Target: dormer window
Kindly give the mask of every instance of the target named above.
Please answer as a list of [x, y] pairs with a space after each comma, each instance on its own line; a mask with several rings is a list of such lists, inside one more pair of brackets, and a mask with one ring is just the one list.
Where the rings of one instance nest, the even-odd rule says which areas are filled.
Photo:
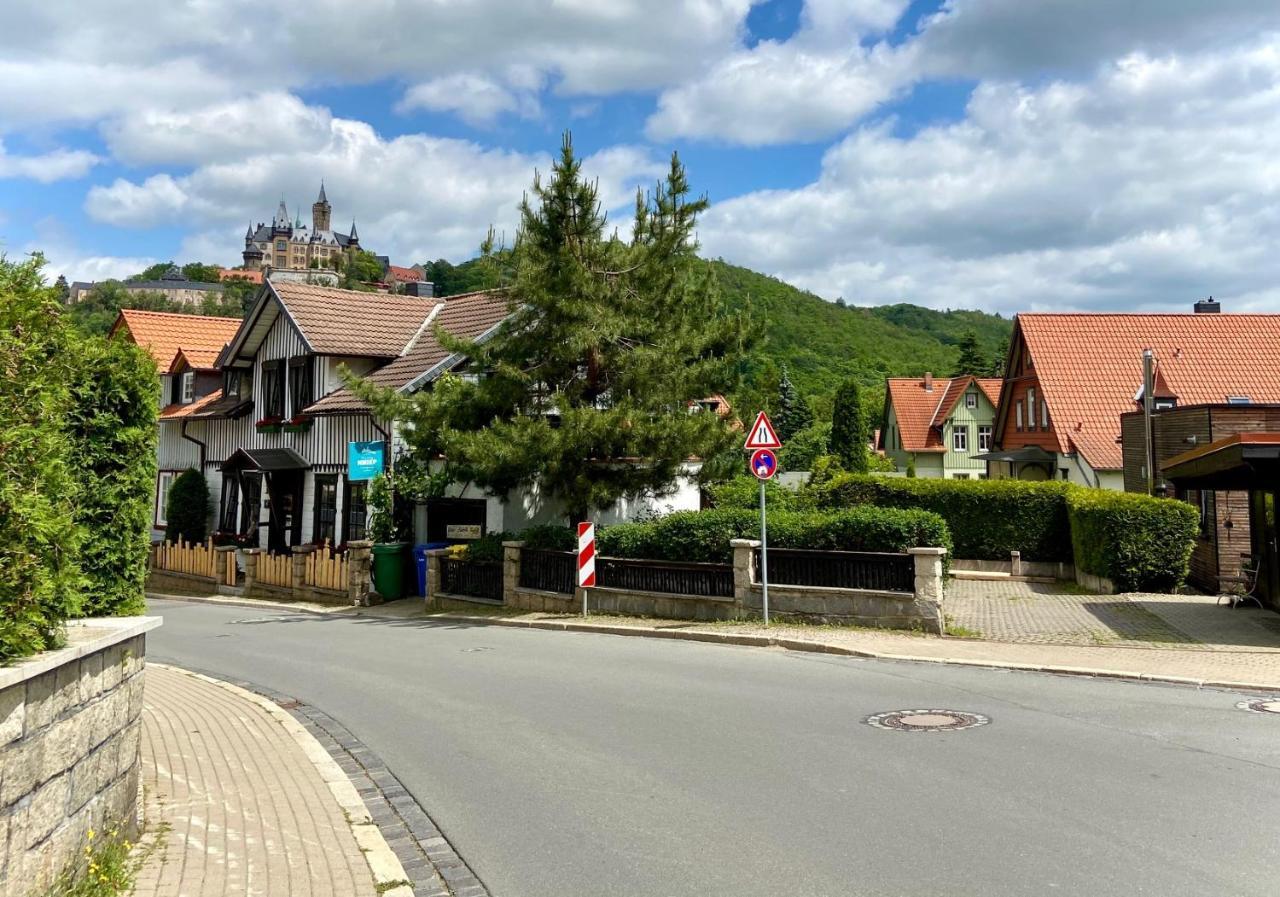
[[180, 401], [184, 404], [190, 404], [194, 399], [194, 372], [190, 371], [186, 371], [181, 376], [181, 396]]
[[1251, 405], [1251, 398], [1246, 395], [1232, 395], [1227, 397], [1227, 403], [1230, 405]]
[[228, 369], [224, 374], [224, 384], [223, 389], [225, 397], [238, 397], [240, 393], [240, 381], [241, 375], [239, 371], [235, 369]]
[[968, 410], [976, 409], [978, 405], [977, 394], [973, 392], [968, 392], [965, 397], [965, 405]]

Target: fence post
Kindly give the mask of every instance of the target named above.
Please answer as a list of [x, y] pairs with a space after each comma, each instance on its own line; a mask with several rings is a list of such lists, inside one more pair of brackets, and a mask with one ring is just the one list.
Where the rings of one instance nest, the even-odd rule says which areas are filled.
[[256, 548], [247, 548], [244, 550], [245, 560], [245, 576], [244, 595], [247, 596], [251, 595], [256, 584], [258, 559], [262, 549]]
[[297, 546], [292, 549], [291, 564], [291, 589], [294, 600], [305, 600], [307, 596], [307, 585], [305, 581], [305, 571], [306, 563], [311, 553], [315, 551], [315, 546]]
[[515, 593], [520, 581], [523, 541], [504, 541], [502, 545], [503, 549], [503, 605], [514, 606], [516, 599]]
[[447, 549], [431, 549], [426, 552], [427, 571], [426, 576], [426, 594], [424, 598], [426, 608], [433, 608], [440, 592], [442, 587], [441, 580], [441, 558], [448, 553]]
[[943, 560], [947, 549], [939, 547], [917, 547], [907, 549], [908, 554], [913, 556], [915, 569], [914, 584], [915, 603], [918, 613], [933, 623], [933, 630], [938, 634], [945, 633], [945, 621], [942, 608], [944, 583], [943, 578]]
[[234, 545], [220, 546], [215, 547], [216, 556], [215, 561], [215, 571], [216, 585], [220, 587], [227, 584], [229, 579], [235, 580], [228, 575], [229, 565], [235, 565], [235, 554], [236, 549]]
[[352, 606], [368, 606], [370, 602], [371, 586], [371, 550], [372, 542], [367, 540], [356, 540], [348, 543], [348, 596]]
[[1022, 575], [1021, 554], [1019, 550], [1011, 550], [1010, 554], [1011, 558], [1011, 576], [1018, 577]]
[[747, 615], [747, 606], [752, 586], [756, 580], [755, 553], [762, 543], [758, 540], [748, 539], [733, 539], [729, 541], [733, 552], [734, 601], [735, 617], [742, 618]]

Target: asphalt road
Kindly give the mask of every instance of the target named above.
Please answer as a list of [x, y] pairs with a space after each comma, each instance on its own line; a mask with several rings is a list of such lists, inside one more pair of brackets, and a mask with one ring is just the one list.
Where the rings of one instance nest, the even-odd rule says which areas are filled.
[[[670, 641], [355, 617], [325, 617], [155, 601], [166, 624], [150, 636], [149, 657], [244, 679], [294, 695], [347, 724], [398, 775], [497, 897], [704, 897], [904, 895], [1196, 895], [1280, 894], [1280, 716], [1238, 711], [1233, 692], [855, 659]], [[986, 714], [992, 723], [959, 733], [886, 732], [863, 724], [870, 713], [939, 707]]]

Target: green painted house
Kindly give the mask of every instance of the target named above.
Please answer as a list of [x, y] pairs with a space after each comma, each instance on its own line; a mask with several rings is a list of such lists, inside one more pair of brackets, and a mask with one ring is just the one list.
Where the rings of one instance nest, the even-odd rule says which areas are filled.
[[974, 459], [976, 455], [992, 450], [994, 426], [1002, 379], [967, 376], [938, 379], [927, 373], [921, 378], [887, 378], [885, 405], [877, 447], [903, 471], [913, 464], [917, 476], [939, 478], [986, 478], [986, 462]]

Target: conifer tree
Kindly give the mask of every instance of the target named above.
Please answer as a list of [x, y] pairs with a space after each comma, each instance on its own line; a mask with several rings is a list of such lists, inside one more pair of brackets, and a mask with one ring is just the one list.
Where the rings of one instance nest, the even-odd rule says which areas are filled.
[[667, 176], [651, 195], [638, 191], [631, 239], [607, 234], [596, 183], [585, 179], [568, 134], [546, 182], [538, 175], [520, 207], [521, 221], [510, 260], [514, 268], [507, 294], [512, 312], [493, 338], [480, 345], [436, 331], [445, 346], [468, 357], [481, 375], [475, 383], [447, 377], [428, 391], [407, 398], [364, 385], [356, 387], [382, 414], [414, 424], [403, 429], [414, 452], [423, 458], [445, 457], [455, 479], [472, 482], [500, 497], [522, 487], [559, 500], [572, 522], [623, 497], [668, 490], [687, 459], [719, 456], [739, 438], [715, 413], [690, 413], [691, 402], [735, 389], [739, 359], [751, 334], [741, 316], [725, 309], [711, 266], [696, 264], [695, 222], [708, 200], [692, 197], [683, 166], [674, 153]]
[[780, 440], [785, 441], [813, 424], [813, 414], [806, 400], [800, 395], [791, 381], [787, 370], [784, 365], [779, 389], [778, 414], [776, 429]]
[[983, 376], [990, 370], [990, 361], [986, 359], [979, 346], [976, 334], [973, 330], [967, 330], [958, 344], [959, 358], [954, 372], [956, 376], [970, 375]]
[[862, 403], [860, 386], [856, 379], [846, 379], [836, 393], [832, 420], [831, 449], [840, 459], [845, 470], [857, 473], [866, 473], [869, 466], [867, 444], [869, 439]]

